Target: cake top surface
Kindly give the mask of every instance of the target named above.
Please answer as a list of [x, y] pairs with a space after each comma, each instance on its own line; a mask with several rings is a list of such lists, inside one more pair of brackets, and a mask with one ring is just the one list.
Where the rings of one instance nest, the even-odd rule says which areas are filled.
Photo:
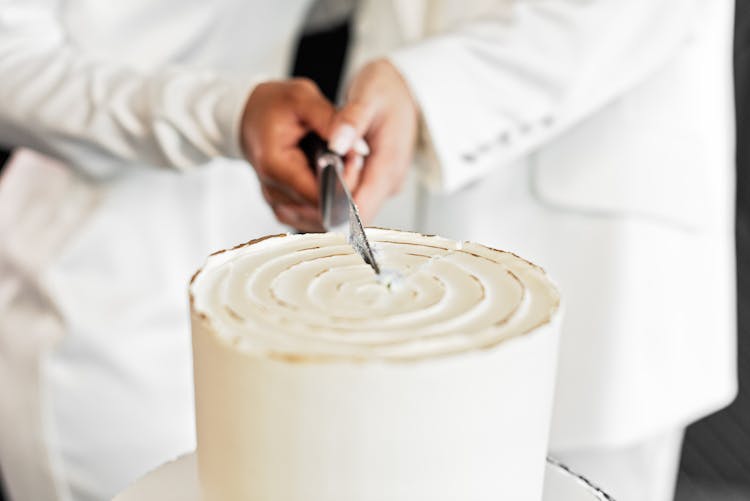
[[336, 233], [268, 236], [212, 255], [191, 280], [190, 295], [193, 314], [223, 340], [239, 350], [288, 361], [371, 360], [406, 361], [490, 348], [505, 340], [531, 331], [551, 321], [560, 307], [558, 292], [542, 269], [512, 254], [473, 243], [392, 230], [368, 228], [367, 233], [383, 271], [379, 277], [354, 251], [343, 236]]

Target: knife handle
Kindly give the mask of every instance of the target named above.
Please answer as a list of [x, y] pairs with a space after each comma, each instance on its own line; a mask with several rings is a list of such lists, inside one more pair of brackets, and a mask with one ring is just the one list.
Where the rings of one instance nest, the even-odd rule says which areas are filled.
[[319, 162], [320, 157], [324, 155], [333, 153], [328, 149], [325, 141], [318, 135], [314, 132], [310, 131], [299, 141], [298, 145], [305, 155], [312, 171], [317, 175], [320, 169]]

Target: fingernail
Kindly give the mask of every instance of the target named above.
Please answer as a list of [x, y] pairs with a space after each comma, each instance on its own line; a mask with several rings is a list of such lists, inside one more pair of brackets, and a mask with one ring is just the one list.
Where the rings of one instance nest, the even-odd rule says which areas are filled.
[[356, 131], [350, 124], [343, 124], [335, 131], [330, 140], [328, 146], [332, 151], [340, 155], [344, 155], [351, 149], [356, 137]]
[[360, 170], [363, 168], [364, 164], [364, 158], [361, 156], [356, 156], [354, 160], [354, 167], [356, 170]]
[[370, 153], [370, 149], [368, 143], [362, 138], [358, 138], [355, 142], [353, 147], [354, 151], [360, 155], [364, 156], [368, 156]]

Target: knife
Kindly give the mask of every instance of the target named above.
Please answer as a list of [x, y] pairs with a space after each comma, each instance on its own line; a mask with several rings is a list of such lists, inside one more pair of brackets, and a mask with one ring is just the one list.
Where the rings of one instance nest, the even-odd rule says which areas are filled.
[[323, 227], [328, 231], [334, 231], [346, 233], [350, 244], [366, 263], [372, 267], [376, 274], [380, 275], [380, 268], [375, 258], [369, 241], [367, 237], [356, 205], [349, 190], [343, 180], [344, 161], [342, 157], [328, 149], [324, 140], [311, 131], [300, 141], [299, 145], [306, 157], [311, 168], [317, 176], [319, 188], [319, 205]]

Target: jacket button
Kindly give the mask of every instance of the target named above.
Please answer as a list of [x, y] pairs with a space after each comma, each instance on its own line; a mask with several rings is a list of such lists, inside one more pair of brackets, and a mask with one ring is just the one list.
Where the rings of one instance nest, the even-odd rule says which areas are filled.
[[473, 154], [469, 153], [466, 153], [461, 155], [461, 160], [468, 163], [473, 163], [476, 159], [476, 158]]

